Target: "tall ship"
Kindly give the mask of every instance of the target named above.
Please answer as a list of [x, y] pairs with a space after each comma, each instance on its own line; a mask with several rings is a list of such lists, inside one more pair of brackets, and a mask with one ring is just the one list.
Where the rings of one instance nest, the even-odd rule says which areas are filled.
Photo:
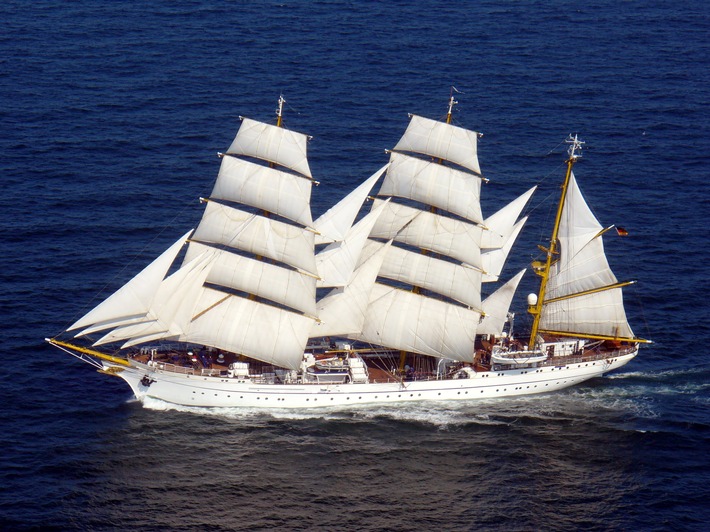
[[622, 288], [632, 282], [618, 281], [608, 265], [603, 244], [604, 229], [587, 205], [572, 171], [585, 143], [570, 135], [566, 170], [550, 238], [532, 267], [540, 282], [538, 293], [527, 296], [532, 325], [529, 335], [517, 337], [509, 308], [525, 269], [507, 280], [499, 279], [506, 260], [527, 218], [520, 216], [535, 190], [531, 189], [487, 218], [483, 216], [480, 198], [484, 178], [478, 160], [479, 133], [452, 124], [453, 92], [443, 122], [413, 115], [403, 136], [389, 152], [389, 162], [315, 221], [310, 206], [313, 179], [306, 154], [309, 136], [283, 127], [283, 101], [280, 97], [275, 125], [243, 117], [237, 135], [224, 155], [212, 193], [205, 199], [202, 220], [118, 290], [56, 337], [46, 339], [50, 344], [95, 367], [101, 373], [125, 380], [138, 400], [150, 398], [188, 406], [301, 409], [418, 401], [453, 401], [547, 393], [566, 388], [624, 366], [638, 354], [639, 344], [649, 342], [634, 335], [625, 316]]

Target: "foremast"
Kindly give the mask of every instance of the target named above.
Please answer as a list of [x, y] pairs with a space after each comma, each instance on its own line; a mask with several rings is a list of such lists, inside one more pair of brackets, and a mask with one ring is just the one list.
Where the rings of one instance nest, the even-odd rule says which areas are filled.
[[[285, 100], [281, 96], [277, 113], [277, 126], [241, 117], [241, 126], [226, 153], [222, 155], [219, 173], [197, 228], [187, 233], [134, 278], [68, 329], [82, 329], [78, 336], [110, 330], [92, 345], [123, 342], [122, 348], [164, 340], [207, 346], [246, 356], [268, 364], [295, 370], [299, 368], [310, 331], [316, 319], [316, 282], [318, 275], [314, 249], [314, 231], [310, 207], [312, 179], [307, 157], [307, 135], [283, 128], [280, 121]], [[59, 347], [110, 362], [116, 361], [101, 356], [99, 351], [74, 349], [72, 345], [55, 344]], [[185, 241], [188, 245], [181, 266], [169, 273]]]

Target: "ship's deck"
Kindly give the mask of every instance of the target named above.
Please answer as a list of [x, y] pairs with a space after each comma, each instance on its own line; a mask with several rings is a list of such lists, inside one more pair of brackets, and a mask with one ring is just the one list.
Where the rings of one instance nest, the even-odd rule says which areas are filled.
[[[237, 355], [204, 350], [200, 351], [181, 351], [175, 350], [146, 352], [145, 350], [134, 354], [131, 358], [145, 364], [152, 364], [164, 371], [193, 375], [223, 377], [229, 375], [229, 366], [234, 362], [244, 360]], [[407, 366], [407, 371], [400, 373], [395, 369], [399, 363], [399, 354], [379, 354], [372, 356], [363, 355], [367, 368], [370, 383], [382, 383], [418, 380], [431, 380], [442, 379], [431, 365]], [[558, 367], [574, 364], [592, 362], [624, 355], [632, 352], [635, 346], [624, 346], [613, 349], [591, 349], [575, 355], [559, 356], [552, 356], [543, 361], [533, 363], [526, 367]], [[477, 362], [471, 365], [462, 363], [450, 365], [448, 371], [449, 378], [455, 378], [457, 372], [465, 366], [472, 367], [477, 374], [492, 371], [502, 371], [519, 368], [524, 366], [509, 364], [488, 364]], [[262, 379], [265, 374], [274, 375], [274, 367], [267, 364], [249, 360], [249, 375], [255, 379]]]

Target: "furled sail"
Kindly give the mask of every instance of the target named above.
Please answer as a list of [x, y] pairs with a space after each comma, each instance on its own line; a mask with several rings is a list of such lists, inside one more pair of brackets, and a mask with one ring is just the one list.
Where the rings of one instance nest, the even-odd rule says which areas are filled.
[[564, 202], [558, 235], [559, 245], [559, 259], [552, 265], [545, 295], [540, 322], [540, 330], [626, 338], [634, 338], [625, 314], [620, 285], [607, 263], [602, 240], [603, 229], [589, 208], [572, 173]]

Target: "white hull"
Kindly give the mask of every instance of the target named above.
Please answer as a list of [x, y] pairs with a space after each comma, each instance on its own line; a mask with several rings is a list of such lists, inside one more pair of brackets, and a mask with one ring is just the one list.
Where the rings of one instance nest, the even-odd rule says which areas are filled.
[[[116, 374], [127, 382], [139, 401], [149, 397], [180, 405], [207, 407], [226, 407], [299, 409], [340, 407], [349, 405], [398, 403], [412, 401], [438, 401], [469, 400], [516, 396], [551, 392], [572, 386], [622, 367], [635, 357], [638, 351], [637, 347], [632, 353], [594, 361], [570, 363], [566, 365], [520, 368], [497, 371], [471, 372], [469, 378], [388, 383], [342, 384], [258, 384], [235, 378], [179, 374], [159, 369], [131, 360], [131, 367], [124, 368]], [[142, 382], [146, 376], [153, 381], [147, 386]], [[111, 368], [113, 364], [104, 362], [104, 368]]]

